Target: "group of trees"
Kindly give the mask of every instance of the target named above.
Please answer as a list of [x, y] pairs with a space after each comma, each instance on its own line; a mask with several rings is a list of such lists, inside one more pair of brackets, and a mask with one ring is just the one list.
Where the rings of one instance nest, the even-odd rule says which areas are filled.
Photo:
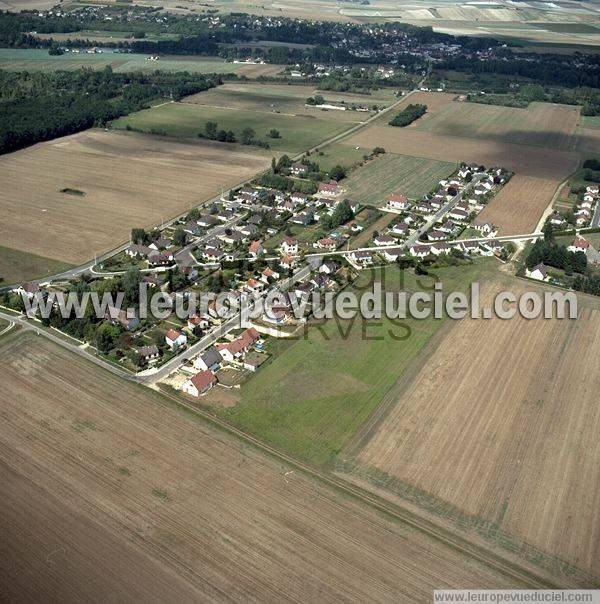
[[350, 205], [349, 201], [345, 199], [337, 205], [332, 214], [324, 214], [321, 220], [321, 224], [325, 230], [331, 230], [345, 223], [354, 218], [354, 213]]
[[404, 127], [409, 125], [427, 112], [427, 106], [422, 104], [409, 104], [391, 120], [389, 122], [390, 126]]
[[213, 121], [208, 121], [205, 125], [204, 133], [199, 133], [199, 137], [217, 141], [222, 142], [234, 143], [238, 141], [237, 140], [234, 133], [230, 130], [226, 131], [225, 129], [218, 129], [218, 123]]
[[0, 153], [6, 153], [42, 141], [74, 133], [96, 125], [104, 126], [111, 120], [146, 107], [151, 100], [159, 98], [176, 98], [202, 91], [214, 86], [218, 80], [202, 75], [188, 75], [162, 73], [144, 74], [139, 73], [117, 74], [109, 66], [102, 71], [82, 70], [77, 72], [31, 73], [24, 72], [14, 73], [0, 72]]
[[575, 272], [580, 273], [585, 273], [587, 266], [587, 256], [582, 252], [571, 252], [567, 250], [566, 246], [557, 244], [553, 238], [544, 238], [546, 239], [536, 241], [532, 247], [526, 259], [526, 266], [530, 269], [542, 263], [548, 266], [564, 270], [567, 275], [571, 275]]

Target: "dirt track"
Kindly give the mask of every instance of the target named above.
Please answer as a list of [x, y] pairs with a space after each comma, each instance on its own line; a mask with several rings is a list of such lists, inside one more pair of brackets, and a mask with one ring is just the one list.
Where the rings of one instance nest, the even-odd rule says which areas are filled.
[[[190, 593], [196, 600], [337, 601], [352, 599], [366, 601], [424, 601], [435, 586], [508, 586], [510, 581], [478, 562], [403, 524], [393, 523], [373, 511], [215, 431], [179, 412], [160, 406], [152, 392], [124, 383], [45, 341], [31, 336], [4, 341], [1, 351], [3, 388], [0, 397], [4, 416], [0, 433], [0, 467], [19, 493], [30, 495], [26, 516], [20, 513], [19, 497], [1, 499], [0, 510], [14, 525], [13, 544], [5, 542], [11, 557], [3, 557], [1, 574], [9, 577], [14, 592], [27, 593], [38, 586], [31, 578], [41, 573], [44, 578], [36, 595], [52, 599], [59, 594], [65, 602], [93, 596], [96, 583], [122, 582], [123, 589], [142, 590], [142, 598], [149, 600], [171, 588], [184, 601]], [[144, 563], [151, 578], [141, 583], [135, 565]], [[30, 530], [35, 530], [35, 552], [31, 551]], [[50, 494], [48, 506], [40, 490]], [[66, 536], [57, 547], [57, 538], [63, 532]], [[165, 572], [151, 570], [157, 563]], [[105, 560], [109, 548], [113, 559]], [[98, 557], [104, 562], [88, 564]]]

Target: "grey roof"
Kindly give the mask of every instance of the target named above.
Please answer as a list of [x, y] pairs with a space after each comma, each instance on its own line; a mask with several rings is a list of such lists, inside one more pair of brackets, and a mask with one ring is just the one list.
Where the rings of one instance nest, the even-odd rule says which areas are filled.
[[207, 349], [201, 356], [201, 358], [207, 367], [211, 367], [221, 362], [222, 358], [218, 350], [214, 346]]

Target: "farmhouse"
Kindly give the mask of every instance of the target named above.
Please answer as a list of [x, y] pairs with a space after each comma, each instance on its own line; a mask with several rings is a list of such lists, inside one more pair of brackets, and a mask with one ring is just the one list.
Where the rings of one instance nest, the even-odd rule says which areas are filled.
[[205, 370], [198, 373], [182, 385], [182, 391], [194, 397], [198, 397], [204, 394], [214, 387], [217, 383], [217, 379], [212, 372]]
[[171, 329], [165, 335], [165, 341], [167, 346], [173, 351], [175, 351], [187, 344], [187, 336], [179, 331]]

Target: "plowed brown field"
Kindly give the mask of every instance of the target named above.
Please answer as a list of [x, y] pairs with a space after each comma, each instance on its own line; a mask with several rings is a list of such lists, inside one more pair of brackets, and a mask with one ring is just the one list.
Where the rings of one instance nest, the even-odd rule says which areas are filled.
[[519, 587], [481, 563], [405, 524], [395, 523], [362, 504], [304, 476], [171, 407], [154, 392], [128, 383], [31, 334], [3, 341], [0, 351], [1, 377], [0, 476], [6, 489], [0, 503], [2, 538], [0, 572], [3, 594], [16, 600], [75, 601], [103, 600], [138, 601], [365, 601], [429, 601], [433, 587]]

